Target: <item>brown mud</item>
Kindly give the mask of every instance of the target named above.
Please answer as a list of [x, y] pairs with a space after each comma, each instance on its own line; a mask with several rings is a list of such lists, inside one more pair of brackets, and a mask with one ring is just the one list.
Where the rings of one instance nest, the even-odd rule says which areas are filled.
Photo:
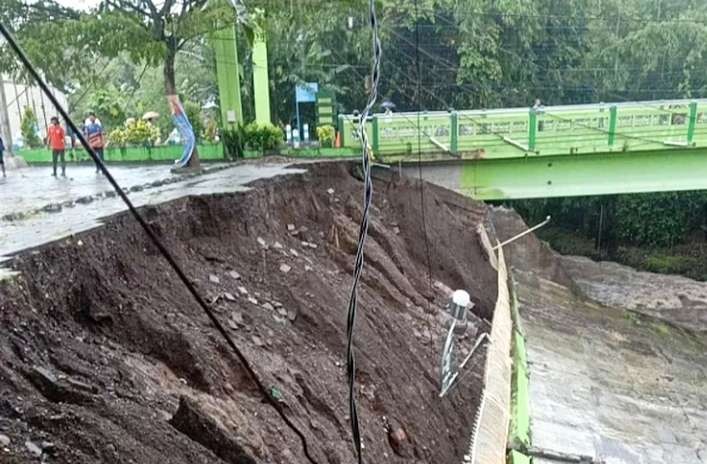
[[[107, 219], [105, 226], [15, 257], [8, 265], [20, 275], [0, 283], [0, 462], [111, 463], [306, 463], [299, 441], [261, 396], [233, 355], [132, 218], [124, 214]], [[248, 193], [192, 197], [141, 210], [213, 307], [266, 386], [283, 402], [286, 412], [303, 432], [318, 463], [353, 463], [345, 382], [345, 320], [363, 185], [350, 175], [345, 164], [308, 165], [309, 173], [255, 183]], [[432, 275], [428, 276], [427, 253], [421, 219], [419, 184], [412, 181], [377, 182], [356, 330], [360, 415], [366, 463], [460, 463], [467, 449], [481, 386], [483, 353], [472, 364], [473, 372], [446, 399], [438, 399], [439, 360], [447, 317], [442, 310], [449, 289], [465, 288], [473, 295], [476, 315], [490, 320], [496, 296], [496, 276], [483, 251], [475, 229], [486, 217], [485, 206], [428, 184], [424, 196]], [[475, 315], [464, 339], [469, 345], [487, 326]]]

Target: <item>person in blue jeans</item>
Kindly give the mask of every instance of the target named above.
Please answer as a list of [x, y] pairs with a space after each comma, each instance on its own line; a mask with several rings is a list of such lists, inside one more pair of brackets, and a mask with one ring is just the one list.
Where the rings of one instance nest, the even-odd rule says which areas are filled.
[[3, 140], [1, 136], [0, 137], [0, 168], [2, 169], [2, 173], [3, 177], [6, 177], [6, 174], [4, 162], [4, 152], [5, 148]]
[[[100, 121], [97, 120], [95, 114], [91, 113], [87, 122], [84, 128], [84, 133], [90, 146], [98, 156], [101, 161], [104, 161], [104, 154], [105, 140], [104, 131]], [[96, 163], [96, 173], [100, 173], [99, 165]]]

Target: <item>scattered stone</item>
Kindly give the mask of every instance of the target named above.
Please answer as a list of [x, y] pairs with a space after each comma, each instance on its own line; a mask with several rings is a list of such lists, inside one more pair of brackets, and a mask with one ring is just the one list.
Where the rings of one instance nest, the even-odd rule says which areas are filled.
[[290, 272], [292, 268], [288, 265], [283, 263], [283, 264], [280, 265], [280, 271], [284, 273], [288, 273]]
[[241, 275], [237, 272], [235, 271], [231, 271], [227, 274], [229, 274], [229, 276], [235, 280], [239, 280], [241, 279]]
[[312, 271], [313, 268], [311, 266], [307, 265], [305, 265], [305, 271], [310, 272], [308, 271]]
[[7, 435], [1, 434], [0, 435], [0, 446], [5, 447], [9, 446], [11, 444], [11, 440]]
[[233, 302], [237, 301], [236, 297], [232, 294], [228, 292], [225, 292], [223, 295], [226, 300]]
[[259, 237], [257, 237], [257, 241], [260, 245], [262, 247], [265, 249], [268, 249], [269, 247], [263, 238]]
[[396, 227], [393, 228], [393, 232], [397, 235], [401, 234], [400, 233], [400, 228], [396, 226]]
[[290, 249], [290, 253], [295, 257], [299, 257], [299, 253], [295, 250], [294, 249]]
[[296, 227], [294, 224], [287, 224], [287, 230], [290, 232], [295, 231]]
[[83, 242], [82, 240], [78, 240], [77, 242], [77, 246], [80, 247], [82, 247], [84, 243]]
[[59, 212], [62, 210], [62, 206], [59, 204], [53, 203], [47, 205], [40, 209], [43, 210], [41, 211], [52, 213]]
[[238, 330], [239, 328], [238, 324], [233, 320], [231, 319], [230, 318], [227, 322], [229, 326], [232, 330]]
[[273, 305], [277, 308], [279, 308], [283, 306], [283, 304], [277, 301], [273, 301]]
[[240, 441], [233, 438], [234, 434], [231, 430], [227, 430], [224, 425], [195, 400], [182, 396], [177, 411], [169, 421], [174, 428], [192, 440], [202, 445], [207, 449], [212, 450], [224, 462], [234, 463], [239, 462], [246, 463], [257, 462], [248, 450], [244, 449]]
[[79, 204], [86, 204], [90, 203], [94, 201], [94, 198], [91, 196], [83, 196], [76, 199], [75, 202]]
[[407, 458], [411, 458], [413, 455], [410, 448], [411, 448], [409, 439], [403, 428], [397, 424], [393, 424], [388, 433], [388, 440], [391, 447], [396, 455]]
[[288, 310], [290, 311], [287, 311], [287, 317], [289, 321], [293, 322], [296, 320], [297, 316], [297, 315], [296, 311], [292, 310]]
[[69, 385], [74, 388], [80, 390], [90, 393], [97, 393], [98, 389], [94, 386], [73, 378], [69, 376], [66, 380]]
[[288, 312], [285, 308], [281, 307], [277, 309], [277, 311], [279, 315], [283, 317], [287, 317], [288, 316]]
[[268, 302], [266, 302], [261, 306], [265, 309], [269, 311], [275, 310], [274, 309], [273, 305]]
[[422, 338], [422, 333], [416, 329], [413, 330], [413, 335], [417, 338]]
[[336, 191], [332, 188], [329, 188], [327, 191], [327, 192], [329, 195], [333, 195], [335, 192]]
[[238, 286], [238, 291], [243, 295], [248, 295], [249, 292], [248, 291], [245, 287], [241, 286], [239, 288]]
[[265, 346], [265, 344], [261, 338], [257, 336], [252, 336], [252, 340], [255, 345], [259, 347], [261, 347]]
[[40, 458], [43, 453], [42, 454], [42, 449], [36, 444], [31, 441], [25, 441], [25, 446], [30, 453]]
[[283, 245], [278, 242], [275, 242], [273, 245], [274, 248], [277, 249], [282, 249], [284, 248]]
[[243, 316], [240, 312], [233, 312], [231, 316], [231, 320], [237, 324], [241, 325], [245, 325], [245, 322]]
[[56, 447], [54, 443], [52, 442], [47, 441], [43, 441], [40, 446], [43, 452], [48, 455], [54, 455], [56, 451]]
[[220, 278], [217, 276], [213, 274], [210, 274], [209, 277], [209, 281], [213, 283], [218, 284], [220, 283]]
[[252, 297], [248, 297], [248, 301], [253, 304], [256, 305], [258, 305], [258, 302], [256, 298]]

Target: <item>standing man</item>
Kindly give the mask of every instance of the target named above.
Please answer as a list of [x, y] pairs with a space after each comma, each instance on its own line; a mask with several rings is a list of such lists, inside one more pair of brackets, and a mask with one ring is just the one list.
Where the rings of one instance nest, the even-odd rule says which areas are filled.
[[47, 131], [47, 145], [52, 150], [53, 166], [53, 176], [57, 177], [57, 164], [60, 157], [61, 159], [62, 177], [66, 177], [65, 145], [65, 132], [59, 123], [59, 118], [55, 116], [51, 118], [51, 124]]
[[4, 143], [1, 136], [0, 137], [0, 167], [2, 170], [3, 179], [6, 176], [4, 161], [4, 152], [5, 148]]
[[[102, 125], [100, 123], [96, 118], [95, 113], [90, 113], [87, 123], [84, 129], [84, 133], [90, 146], [102, 162], [104, 161], [104, 154], [105, 138]], [[96, 163], [96, 173], [100, 173], [99, 165]]]

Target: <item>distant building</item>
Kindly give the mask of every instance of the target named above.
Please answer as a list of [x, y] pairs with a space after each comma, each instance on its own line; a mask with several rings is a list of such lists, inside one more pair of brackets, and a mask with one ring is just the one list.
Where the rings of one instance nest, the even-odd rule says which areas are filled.
[[[37, 86], [26, 86], [3, 74], [0, 78], [0, 132], [8, 148], [22, 145], [21, 126], [21, 119], [26, 107], [32, 108], [37, 118], [38, 124], [38, 136], [43, 139], [46, 133], [46, 128], [49, 123], [50, 118], [58, 113], [54, 107]], [[67, 97], [62, 93], [53, 88], [54, 94], [66, 109]]]

